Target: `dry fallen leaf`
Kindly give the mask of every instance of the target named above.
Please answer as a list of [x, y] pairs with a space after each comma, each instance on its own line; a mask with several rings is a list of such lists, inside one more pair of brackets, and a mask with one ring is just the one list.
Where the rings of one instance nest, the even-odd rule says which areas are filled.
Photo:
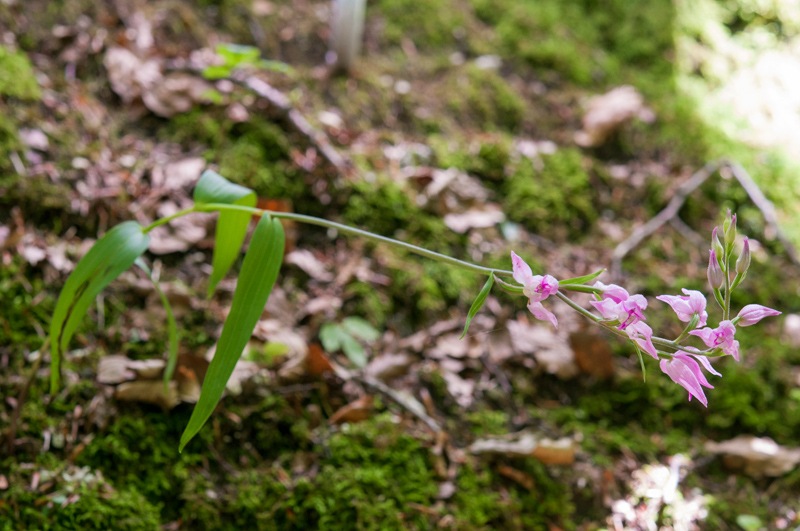
[[510, 479], [529, 491], [533, 489], [535, 485], [535, 481], [532, 476], [524, 472], [509, 466], [501, 464], [498, 467], [499, 474]]
[[333, 372], [334, 370], [330, 360], [320, 345], [315, 343], [313, 343], [308, 346], [308, 355], [306, 361], [307, 370], [310, 375], [315, 376], [319, 376], [323, 374]]
[[285, 258], [285, 263], [297, 266], [313, 279], [323, 282], [330, 282], [334, 279], [334, 275], [328, 269], [326, 265], [309, 250], [297, 249], [287, 254]]
[[135, 379], [136, 373], [127, 366], [131, 360], [125, 356], [121, 355], [108, 355], [100, 358], [97, 371], [97, 381], [102, 384], [114, 385], [127, 381]]
[[372, 411], [374, 400], [371, 395], [366, 395], [344, 406], [335, 412], [329, 419], [329, 424], [336, 424], [360, 422], [369, 418]]
[[615, 372], [613, 354], [610, 345], [606, 338], [599, 334], [582, 331], [577, 331], [570, 334], [569, 338], [571, 347], [574, 353], [577, 365], [582, 372], [600, 379], [607, 379], [612, 377]]
[[511, 437], [482, 439], [476, 441], [468, 448], [472, 453], [477, 454], [487, 453], [514, 456], [533, 456], [545, 464], [562, 465], [569, 465], [574, 462], [576, 449], [573, 439], [567, 438], [555, 440], [539, 437], [529, 432], [515, 434]]
[[625, 85], [613, 89], [605, 94], [593, 97], [588, 103], [587, 110], [582, 122], [583, 130], [575, 134], [575, 142], [584, 147], [592, 147], [601, 145], [617, 130], [624, 124], [635, 118], [648, 122], [654, 121], [655, 117], [652, 111], [644, 105], [644, 98], [633, 86]]
[[161, 380], [144, 380], [138, 381], [125, 382], [116, 387], [114, 395], [118, 400], [144, 402], [159, 405], [167, 410], [171, 409], [180, 403], [177, 388], [177, 382], [171, 380], [165, 391], [165, 386]]
[[452, 231], [463, 234], [474, 228], [486, 228], [494, 226], [505, 221], [505, 216], [500, 207], [494, 204], [487, 204], [480, 207], [475, 208], [459, 213], [449, 213], [444, 216], [444, 222]]
[[748, 475], [755, 477], [776, 477], [792, 471], [800, 464], [800, 448], [788, 448], [779, 445], [769, 438], [761, 438], [748, 435], [741, 435], [722, 443], [708, 442], [705, 446], [706, 450], [713, 453], [722, 455], [725, 465], [733, 469], [741, 469]]
[[530, 323], [526, 318], [509, 321], [507, 325], [512, 344], [517, 352], [532, 354], [538, 364], [542, 366], [547, 373], [554, 374], [564, 379], [576, 375], [578, 370], [574, 354], [568, 343], [567, 339], [559, 335], [550, 327], [536, 323]]

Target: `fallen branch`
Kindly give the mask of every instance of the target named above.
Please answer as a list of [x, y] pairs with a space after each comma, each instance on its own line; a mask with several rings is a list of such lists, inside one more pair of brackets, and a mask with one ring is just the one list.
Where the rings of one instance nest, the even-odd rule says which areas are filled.
[[683, 234], [694, 233], [677, 215], [689, 196], [711, 176], [724, 170], [729, 170], [732, 176], [736, 178], [755, 206], [759, 209], [766, 224], [765, 234], [770, 238], [778, 239], [784, 247], [788, 256], [793, 263], [800, 266], [800, 261], [793, 245], [780, 229], [775, 212], [774, 205], [767, 198], [745, 170], [738, 164], [724, 160], [709, 163], [701, 169], [694, 173], [689, 179], [679, 186], [674, 195], [665, 208], [643, 225], [639, 227], [626, 239], [617, 245], [612, 255], [612, 261], [610, 271], [613, 279], [619, 279], [621, 275], [621, 261], [646, 238], [650, 236], [666, 223], [670, 223]]

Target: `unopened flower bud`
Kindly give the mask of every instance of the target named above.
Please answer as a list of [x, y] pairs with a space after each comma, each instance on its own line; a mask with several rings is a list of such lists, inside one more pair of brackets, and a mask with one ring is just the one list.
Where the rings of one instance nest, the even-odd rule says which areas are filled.
[[719, 227], [715, 227], [712, 232], [711, 248], [717, 260], [718, 265], [722, 270], [726, 269], [726, 266], [724, 265], [725, 257], [725, 250], [720, 240], [718, 235]]
[[710, 249], [709, 263], [707, 273], [708, 280], [712, 290], [719, 289], [722, 285], [724, 281], [723, 273], [720, 267], [715, 251]]
[[727, 247], [731, 246], [735, 240], [736, 236], [736, 214], [732, 214], [729, 209], [725, 220], [723, 223], [723, 228], [724, 242]]
[[736, 273], [742, 275], [746, 273], [750, 265], [751, 261], [751, 257], [749, 241], [745, 236], [743, 249], [737, 260], [735, 267]]
[[780, 315], [781, 312], [761, 305], [753, 304], [749, 304], [742, 308], [735, 320], [740, 327], [746, 327], [757, 323], [762, 319], [766, 317]]

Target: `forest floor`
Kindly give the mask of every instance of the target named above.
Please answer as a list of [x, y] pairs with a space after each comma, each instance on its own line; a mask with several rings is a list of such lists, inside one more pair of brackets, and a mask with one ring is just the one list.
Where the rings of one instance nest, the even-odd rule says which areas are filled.
[[[798, 47], [800, 20], [774, 3], [657, 0], [634, 8], [625, 1], [379, 0], [368, 4], [362, 55], [348, 74], [327, 66], [330, 2], [247, 0], [66, 1], [10, 0], [0, 5], [0, 486], [0, 529], [796, 529], [800, 524], [800, 272], [794, 247], [800, 242], [800, 179], [791, 111], [800, 105], [780, 79], [757, 78], [765, 48], [774, 62]], [[378, 244], [305, 225], [287, 225], [287, 256], [276, 287], [225, 396], [209, 423], [181, 454], [177, 447], [233, 295], [235, 273], [206, 298], [215, 218], [193, 215], [154, 232], [146, 260], [173, 306], [179, 325], [180, 353], [173, 392], [166, 392], [159, 378], [167, 348], [166, 315], [148, 277], [136, 269], [125, 273], [98, 297], [66, 355], [63, 389], [51, 396], [46, 333], [64, 279], [98, 236], [125, 219], [147, 223], [190, 205], [194, 184], [207, 167], [257, 192], [261, 207], [329, 218], [487, 266], [509, 269], [512, 249], [539, 271], [564, 279], [608, 268], [601, 281], [619, 283], [649, 299], [648, 323], [665, 337], [679, 334], [681, 325], [655, 295], [705, 288], [709, 236], [729, 208], [738, 214], [740, 234], [751, 237], [754, 264], [732, 305], [765, 304], [784, 315], [738, 332], [743, 360], [720, 359], [706, 409], [645, 359], [646, 379], [633, 349], [554, 303], [559, 329], [533, 319], [522, 300], [494, 291], [462, 340], [458, 337], [484, 278]], [[676, 197], [684, 202], [656, 231], [642, 230]], [[761, 107], [748, 104], [758, 86], [771, 88]], [[324, 336], [349, 336], [342, 351]], [[800, 71], [796, 63], [785, 62], [787, 76]]]

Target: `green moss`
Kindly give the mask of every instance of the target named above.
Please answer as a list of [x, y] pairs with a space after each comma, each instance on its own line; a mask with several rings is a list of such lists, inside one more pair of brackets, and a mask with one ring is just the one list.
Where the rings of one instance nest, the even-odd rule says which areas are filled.
[[672, 47], [672, 24], [674, 9], [671, 2], [663, 0], [631, 9], [629, 4], [621, 0], [600, 3], [595, 0], [564, 2], [549, 0], [534, 3], [528, 2], [472, 0], [476, 15], [495, 28], [500, 49], [504, 55], [524, 61], [535, 67], [554, 71], [570, 80], [581, 84], [619, 82], [625, 70], [652, 71], [662, 73], [671, 71], [666, 54]]
[[593, 184], [581, 153], [576, 149], [564, 148], [551, 155], [544, 155], [540, 165], [535, 161], [524, 159], [520, 161], [513, 173], [504, 184], [504, 209], [510, 219], [519, 223], [540, 234], [565, 233], [575, 236], [585, 234], [585, 230], [592, 225], [598, 215], [594, 197]]
[[302, 198], [306, 192], [306, 186], [289, 159], [289, 142], [284, 132], [274, 123], [263, 121], [254, 121], [235, 128], [236, 140], [219, 152], [218, 159], [221, 174], [256, 191], [260, 197], [271, 198]]
[[358, 281], [349, 283], [345, 290], [345, 297], [348, 299], [343, 312], [344, 315], [368, 315], [372, 324], [379, 329], [384, 328], [387, 321], [394, 311], [393, 303], [389, 294], [384, 289], [375, 289], [374, 285], [369, 283]]
[[207, 146], [215, 151], [223, 147], [227, 142], [233, 128], [233, 123], [218, 115], [218, 113], [208, 108], [194, 109], [189, 112], [176, 115], [172, 117], [161, 132], [163, 138], [180, 143], [188, 147], [193, 147], [199, 144]]
[[485, 130], [498, 129], [516, 131], [522, 123], [526, 103], [508, 81], [495, 70], [480, 68], [473, 63], [468, 63], [461, 68], [453, 71], [453, 75], [445, 89], [448, 96], [447, 104], [451, 113], [459, 123], [466, 125], [479, 124], [480, 128]]
[[456, 493], [453, 500], [454, 512], [458, 528], [475, 529], [545, 529], [554, 525], [571, 530], [576, 525], [571, 516], [575, 511], [564, 483], [552, 477], [546, 467], [534, 459], [503, 459], [503, 465], [509, 466], [530, 479], [531, 489], [489, 472], [484, 463], [476, 463], [460, 468]]
[[160, 530], [159, 510], [134, 489], [116, 489], [107, 482], [102, 474], [87, 468], [70, 467], [62, 472], [39, 471], [42, 476], [52, 478], [53, 488], [47, 496], [24, 488], [31, 480], [24, 481], [22, 472], [16, 468], [11, 470], [12, 487], [4, 495], [4, 503], [0, 504], [0, 521], [13, 522], [15, 527], [1, 527], [5, 529], [81, 530], [104, 530], [109, 529], [132, 530]]
[[366, 13], [379, 12], [384, 22], [382, 36], [386, 44], [392, 46], [398, 46], [406, 39], [410, 40], [418, 48], [424, 51], [453, 45], [457, 42], [455, 35], [459, 27], [463, 28], [466, 21], [463, 9], [457, 0], [434, 0], [427, 2], [416, 2], [412, 0], [380, 0]]
[[433, 504], [437, 489], [431, 468], [428, 463], [428, 453], [416, 439], [404, 433], [401, 427], [392, 422], [390, 415], [384, 414], [362, 423], [344, 426], [342, 430], [324, 441], [318, 450], [319, 468], [315, 473], [303, 474], [293, 481], [279, 467], [235, 473], [226, 486], [215, 485], [204, 479], [195, 479], [193, 488], [188, 494], [198, 514], [187, 513], [190, 522], [204, 522], [197, 516], [207, 513], [213, 518], [205, 522], [205, 528], [214, 528], [207, 522], [215, 522], [210, 505], [220, 508], [225, 525], [237, 528], [284, 529], [397, 529], [430, 527], [427, 513], [410, 509], [414, 503], [426, 507]]
[[4, 46], [0, 46], [0, 97], [8, 97], [21, 100], [36, 101], [41, 98], [41, 92], [33, 71], [31, 64], [26, 55], [20, 52], [15, 52]]
[[354, 425], [348, 430], [331, 438], [327, 445], [330, 457], [323, 466], [316, 480], [315, 497], [304, 502], [305, 509], [317, 515], [316, 524], [322, 528], [340, 528], [347, 526], [359, 529], [401, 529], [409, 527], [427, 527], [429, 523], [426, 513], [410, 510], [409, 504], [432, 505], [436, 491], [436, 487], [426, 450], [413, 438], [403, 433], [386, 415], [372, 422]]
[[509, 429], [509, 417], [507, 413], [502, 411], [486, 409], [482, 409], [477, 411], [471, 412], [466, 415], [467, 422], [470, 424], [470, 429], [473, 434], [477, 436], [494, 435], [500, 435], [508, 433]]

